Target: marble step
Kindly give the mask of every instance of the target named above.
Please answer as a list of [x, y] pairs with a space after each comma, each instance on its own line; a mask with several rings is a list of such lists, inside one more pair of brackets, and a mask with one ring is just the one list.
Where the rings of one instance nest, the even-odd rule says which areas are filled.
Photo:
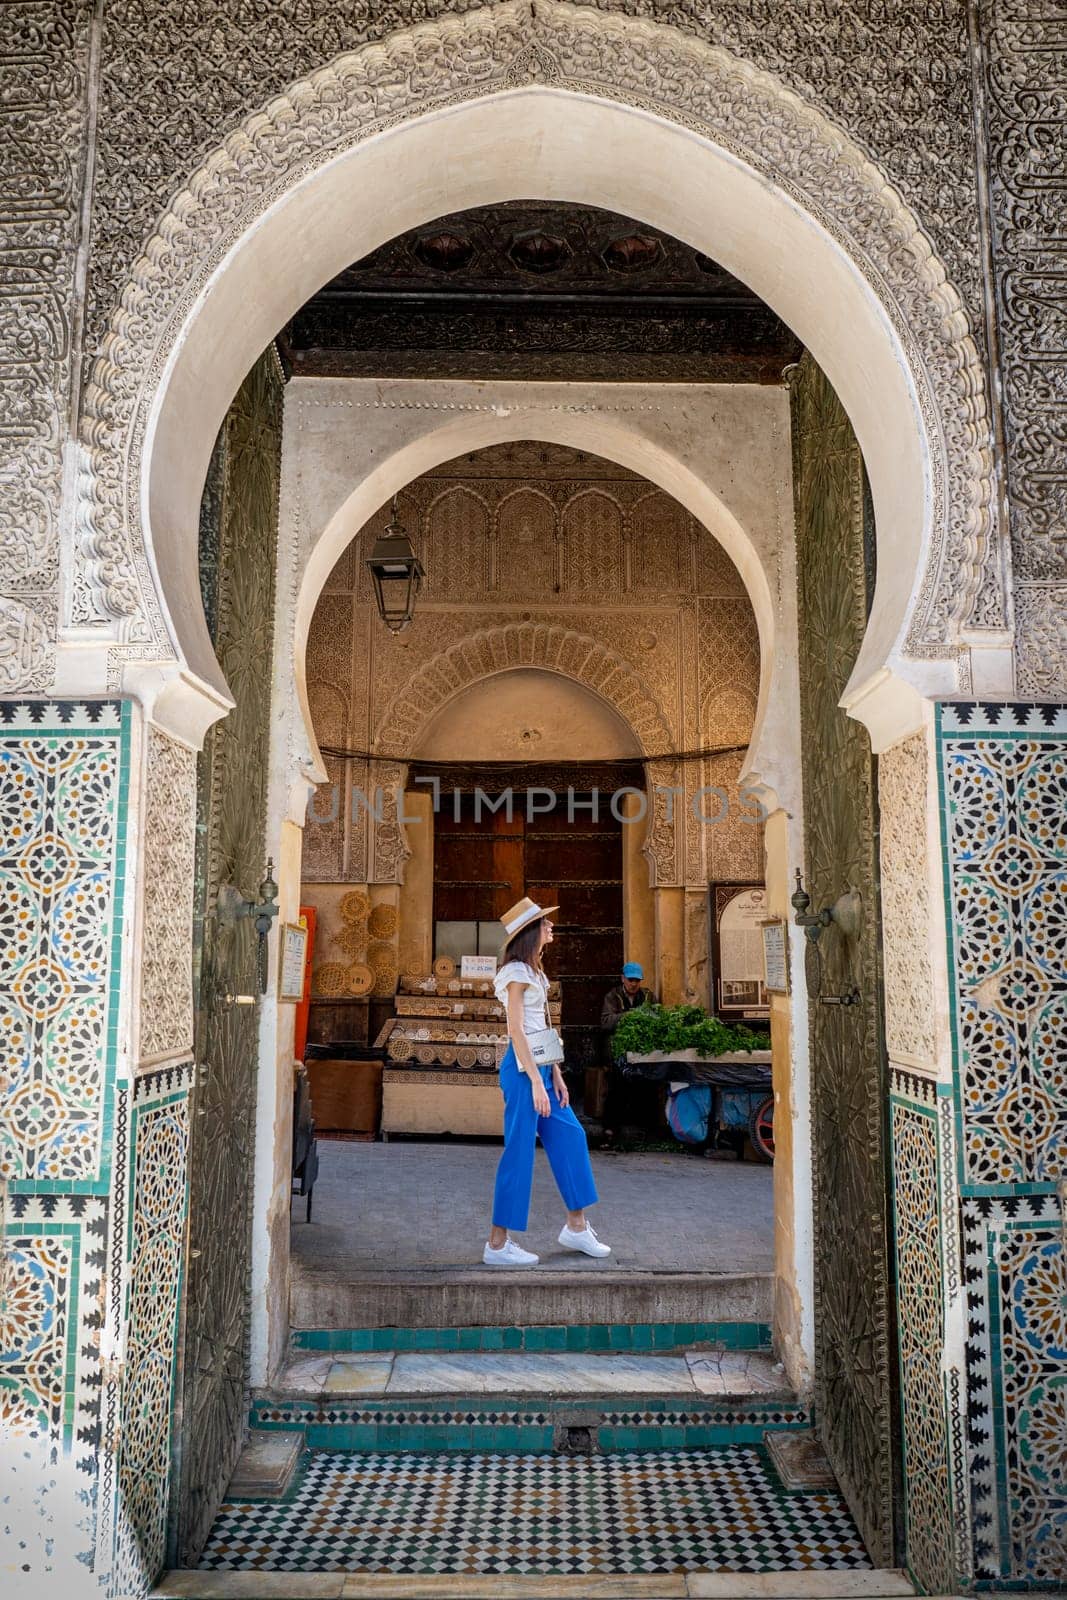
[[661, 1575], [501, 1576], [421, 1575], [417, 1577], [379, 1574], [175, 1571], [165, 1574], [149, 1600], [893, 1600], [917, 1592], [900, 1569], [849, 1572], [833, 1570], [753, 1574], [734, 1572], [692, 1572]]
[[410, 1398], [425, 1396], [602, 1396], [695, 1395], [792, 1397], [788, 1381], [770, 1351], [717, 1348], [669, 1354], [628, 1352], [443, 1352], [295, 1353], [272, 1387], [273, 1396], [344, 1399], [371, 1395]]
[[457, 1268], [343, 1273], [293, 1261], [290, 1295], [290, 1326], [295, 1330], [375, 1328], [454, 1328], [519, 1325], [660, 1324], [672, 1322], [769, 1323], [772, 1314], [773, 1275], [769, 1273], [725, 1273], [619, 1270], [583, 1260], [583, 1270], [541, 1269], [509, 1271]]
[[311, 1450], [369, 1451], [595, 1452], [709, 1448], [762, 1442], [768, 1431], [810, 1428], [810, 1410], [790, 1390], [784, 1375], [767, 1351], [705, 1348], [669, 1354], [561, 1352], [295, 1353], [273, 1389], [254, 1395], [250, 1421], [254, 1430], [299, 1431]]

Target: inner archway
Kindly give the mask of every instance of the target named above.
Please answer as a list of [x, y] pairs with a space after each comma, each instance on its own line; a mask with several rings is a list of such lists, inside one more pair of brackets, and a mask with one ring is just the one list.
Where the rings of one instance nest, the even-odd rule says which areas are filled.
[[[733, 804], [760, 694], [763, 649], [752, 600], [723, 543], [687, 509], [626, 466], [591, 454], [587, 429], [584, 449], [527, 438], [466, 451], [399, 486], [395, 507], [427, 572], [411, 625], [392, 639], [378, 621], [364, 563], [391, 506], [380, 507], [333, 560], [308, 628], [305, 676], [314, 739], [331, 778], [305, 829], [303, 902], [316, 916], [311, 1012], [313, 1102], [320, 1075], [335, 1083], [374, 1072], [330, 1055], [363, 1037], [384, 1047], [381, 1130], [388, 1144], [325, 1146], [322, 1233], [335, 1268], [327, 1289], [316, 1235], [294, 1219], [292, 1313], [298, 1336], [322, 1327], [329, 1295], [353, 1318], [384, 1314], [367, 1300], [368, 1251], [381, 1247], [362, 1219], [361, 1195], [398, 1193], [394, 1259], [377, 1274], [392, 1315], [426, 1319], [479, 1242], [458, 1232], [480, 1222], [480, 1188], [496, 1157], [469, 1141], [499, 1134], [500, 1101], [493, 1063], [452, 1061], [497, 1039], [452, 1040], [453, 1024], [409, 1019], [435, 981], [434, 959], [499, 953], [498, 914], [524, 892], [561, 906], [556, 962], [572, 1093], [594, 1127], [606, 1107], [593, 1098], [607, 1076], [599, 1019], [624, 957], [642, 962], [651, 988], [668, 1002], [709, 1003], [708, 883], [763, 882], [761, 830]], [[687, 1286], [712, 1303], [728, 1281], [746, 1280], [745, 1316], [771, 1318], [771, 1172], [730, 1162], [703, 1170], [709, 1184], [748, 1184], [752, 1237], [710, 1226]], [[731, 454], [738, 478], [762, 475], [765, 506], [744, 537], [785, 538], [773, 511], [788, 476], [787, 407], [781, 388], [751, 396], [740, 386], [717, 395], [720, 434], [732, 409], [746, 421]], [[282, 526], [320, 527], [337, 494], [319, 466], [336, 457], [359, 384], [336, 382], [294, 444]], [[626, 1136], [673, 1148], [626, 1150], [606, 1177], [625, 1191], [627, 1160], [666, 1168], [657, 1216], [687, 1180], [704, 1216], [723, 1213], [721, 1204], [696, 1199], [701, 1177], [660, 1122], [659, 1089], [651, 1081], [630, 1111], [652, 1120]], [[438, 1222], [399, 1215], [420, 1190], [397, 1175], [434, 1168], [457, 1202]], [[470, 1289], [463, 1315], [490, 1325], [509, 1316], [511, 1286], [485, 1281]], [[631, 1262], [624, 1246], [613, 1316], [632, 1321], [648, 1253]], [[547, 1260], [544, 1285], [522, 1284], [527, 1315], [542, 1307], [560, 1263]], [[361, 795], [387, 782], [403, 794], [373, 819]], [[420, 1311], [405, 1296], [431, 1263], [436, 1275]], [[320, 379], [294, 379], [293, 416], [301, 393], [319, 393]], [[660, 1280], [661, 1302], [682, 1289], [677, 1270]], [[460, 977], [453, 1002], [446, 984], [431, 1003], [463, 1005]], [[729, 819], [702, 790], [731, 798]], [[639, 412], [647, 390], [635, 386], [628, 404]], [[707, 472], [718, 448], [705, 430]], [[352, 996], [368, 969], [370, 993]], [[581, 1302], [592, 1319], [591, 1285]]]

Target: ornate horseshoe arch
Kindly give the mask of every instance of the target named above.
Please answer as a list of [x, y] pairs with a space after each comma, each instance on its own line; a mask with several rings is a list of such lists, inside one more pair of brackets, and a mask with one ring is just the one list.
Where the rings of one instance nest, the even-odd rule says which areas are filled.
[[[388, 790], [402, 784], [408, 756], [415, 751], [435, 715], [457, 694], [488, 677], [520, 667], [552, 671], [585, 687], [610, 706], [630, 726], [645, 757], [665, 756], [675, 746], [669, 722], [653, 690], [626, 660], [594, 638], [559, 624], [532, 621], [511, 623], [471, 635], [425, 663], [393, 697], [380, 715], [372, 744], [385, 763], [375, 780]], [[643, 851], [649, 863], [651, 884], [661, 886], [679, 883], [678, 839], [672, 810], [661, 805], [654, 785], [670, 786], [679, 782], [675, 762], [650, 760], [646, 769], [649, 793], [648, 828]], [[377, 882], [400, 878], [406, 851], [402, 830], [390, 806], [376, 828], [372, 850]]]
[[332, 61], [248, 118], [207, 158], [171, 202], [123, 291], [85, 392], [74, 557], [63, 622], [69, 636], [110, 641], [122, 657], [192, 660], [204, 636], [195, 600], [176, 593], [174, 562], [196, 563], [193, 531], [155, 528], [150, 476], [158, 421], [186, 341], [231, 256], [301, 184], [318, 181], [336, 159], [422, 117], [532, 90], [574, 93], [577, 103], [609, 104], [696, 136], [718, 161], [744, 169], [817, 226], [862, 280], [906, 366], [926, 461], [925, 524], [909, 601], [899, 601], [907, 632], [902, 653], [931, 660], [955, 655], [965, 626], [1003, 627], [1004, 606], [996, 543], [990, 433], [982, 366], [962, 304], [915, 216], [860, 149], [820, 112], [766, 73], [664, 26], [547, 0], [508, 2], [428, 23]]

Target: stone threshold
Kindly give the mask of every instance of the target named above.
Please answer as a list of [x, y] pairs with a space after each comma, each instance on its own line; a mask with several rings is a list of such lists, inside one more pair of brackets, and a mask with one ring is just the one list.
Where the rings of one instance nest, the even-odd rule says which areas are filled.
[[473, 1328], [491, 1326], [647, 1324], [702, 1321], [767, 1324], [773, 1309], [773, 1273], [708, 1273], [671, 1270], [622, 1270], [583, 1258], [580, 1270], [533, 1269], [509, 1271], [479, 1268], [361, 1272], [316, 1269], [295, 1262], [290, 1291], [290, 1323], [294, 1331], [369, 1328]]
[[760, 1397], [793, 1398], [785, 1373], [770, 1352], [719, 1347], [668, 1354], [632, 1352], [598, 1353], [582, 1352], [361, 1352], [295, 1353], [270, 1390], [256, 1396], [260, 1402], [294, 1398], [338, 1401], [375, 1396], [414, 1400], [426, 1396], [565, 1397], [569, 1396], [630, 1397], [659, 1395], [746, 1398]]
[[856, 1572], [812, 1571], [751, 1574], [727, 1572], [680, 1573], [660, 1576], [594, 1575], [541, 1577], [465, 1576], [399, 1576], [337, 1573], [307, 1574], [175, 1571], [165, 1575], [149, 1600], [892, 1600], [917, 1593], [903, 1571], [893, 1570]]

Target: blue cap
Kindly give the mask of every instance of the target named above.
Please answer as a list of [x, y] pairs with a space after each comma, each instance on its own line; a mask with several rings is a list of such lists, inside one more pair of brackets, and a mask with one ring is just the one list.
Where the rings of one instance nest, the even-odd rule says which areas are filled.
[[630, 979], [643, 979], [643, 967], [638, 963], [630, 961], [625, 963], [622, 968], [622, 977]]

